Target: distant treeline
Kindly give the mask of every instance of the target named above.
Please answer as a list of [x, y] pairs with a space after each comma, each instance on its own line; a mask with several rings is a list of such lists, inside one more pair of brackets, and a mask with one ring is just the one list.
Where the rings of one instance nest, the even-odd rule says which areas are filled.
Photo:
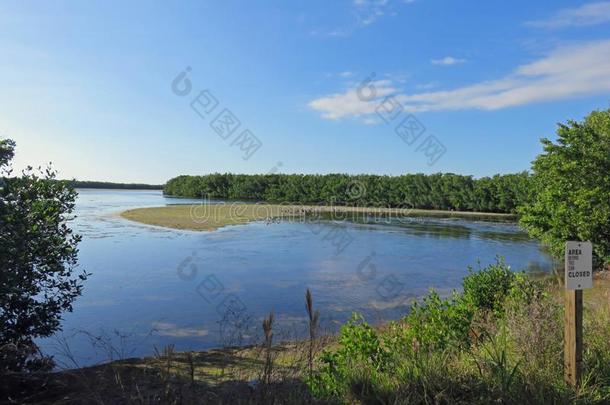
[[69, 183], [75, 188], [82, 188], [105, 189], [130, 189], [153, 190], [162, 190], [164, 186], [162, 185], [155, 185], [135, 183], [114, 183], [110, 182], [88, 181], [79, 181], [73, 180]]
[[214, 174], [199, 176], [179, 176], [168, 181], [164, 188], [164, 194], [182, 197], [234, 200], [249, 200], [282, 203], [352, 205], [367, 206], [404, 207], [426, 209], [511, 213], [528, 199], [530, 179], [528, 172], [500, 175], [475, 179], [471, 176], [451, 174], [411, 174], [396, 176], [331, 174], [325, 175], [298, 175], [278, 174], [256, 175]]
[[[75, 188], [81, 188], [104, 189], [124, 189], [147, 190], [162, 190], [164, 187], [164, 185], [155, 185], [136, 183], [116, 183], [108, 182], [90, 181], [86, 181], [68, 180], [71, 186]], [[0, 188], [4, 186], [4, 179], [0, 177]]]

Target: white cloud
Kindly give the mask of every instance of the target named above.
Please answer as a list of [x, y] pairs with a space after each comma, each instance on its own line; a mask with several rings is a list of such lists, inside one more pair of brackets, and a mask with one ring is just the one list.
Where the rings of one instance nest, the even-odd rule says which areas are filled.
[[353, 11], [356, 17], [358, 24], [365, 26], [371, 25], [387, 13], [389, 5], [389, 0], [354, 0], [354, 9]]
[[354, 76], [354, 73], [350, 71], [343, 71], [345, 72], [340, 72], [339, 75], [340, 77], [347, 78]]
[[[364, 116], [373, 114], [381, 99], [386, 96], [396, 94], [397, 90], [392, 84], [391, 80], [378, 80], [370, 83], [375, 90], [375, 94], [372, 98], [366, 88], [357, 88], [349, 89], [343, 93], [337, 93], [316, 99], [309, 103], [310, 107], [322, 113], [322, 117], [328, 119], [338, 119], [346, 117], [359, 117], [372, 118]], [[365, 119], [366, 123], [370, 124], [372, 121]]]
[[371, 26], [386, 16], [396, 16], [401, 7], [416, 1], [414, 0], [353, 0], [349, 6], [350, 22], [344, 26], [331, 29], [318, 28], [310, 30], [310, 34], [315, 36], [336, 37], [347, 37], [354, 33], [356, 30]]
[[473, 109], [493, 110], [539, 102], [545, 102], [601, 93], [610, 91], [610, 40], [603, 40], [558, 48], [546, 56], [531, 63], [519, 66], [511, 73], [503, 77], [453, 89], [408, 94], [400, 91], [395, 87], [392, 81], [382, 80], [370, 83], [377, 88], [376, 97], [370, 101], [358, 96], [357, 88], [349, 89], [345, 92], [322, 97], [310, 102], [309, 106], [320, 113], [325, 119], [336, 119], [348, 117], [356, 117], [362, 120], [372, 117], [382, 98], [390, 95], [403, 104], [406, 110], [414, 112]]
[[467, 61], [464, 59], [455, 58], [450, 56], [447, 56], [441, 59], [435, 59], [431, 60], [431, 63], [435, 65], [441, 65], [446, 66], [464, 63]]
[[526, 24], [532, 26], [542, 28], [560, 28], [574, 26], [590, 26], [610, 22], [610, 2], [597, 2], [585, 4], [576, 8], [568, 8], [560, 10], [548, 19], [527, 22]]

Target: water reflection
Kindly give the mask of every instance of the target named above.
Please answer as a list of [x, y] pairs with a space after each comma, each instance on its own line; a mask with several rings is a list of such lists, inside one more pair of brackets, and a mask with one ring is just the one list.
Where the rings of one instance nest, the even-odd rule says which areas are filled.
[[[126, 346], [122, 350], [132, 356], [150, 355], [154, 345], [175, 344], [178, 350], [204, 349], [222, 344], [220, 306], [243, 305], [254, 329], [258, 328], [261, 318], [273, 309], [284, 334], [298, 334], [305, 327], [303, 295], [307, 287], [312, 290], [316, 307], [321, 308], [323, 325], [331, 329], [349, 317], [353, 311], [361, 312], [372, 321], [398, 318], [404, 315], [410, 302], [433, 286], [445, 294], [459, 286], [468, 266], [487, 265], [501, 254], [516, 270], [549, 271], [553, 266], [551, 259], [513, 224], [455, 219], [428, 218], [382, 223], [378, 221], [340, 222], [326, 220], [313, 227], [303, 223], [286, 221], [271, 225], [261, 222], [223, 228], [213, 232], [180, 231], [142, 225], [123, 220], [116, 213], [129, 208], [181, 203], [198, 203], [198, 200], [164, 198], [159, 192], [137, 191], [81, 190], [77, 206], [76, 231], [83, 235], [80, 251], [80, 265], [93, 274], [86, 284], [84, 294], [76, 303], [74, 312], [66, 315], [63, 322], [64, 332], [57, 336], [66, 338], [79, 364], [90, 364], [107, 359], [107, 351], [91, 345], [91, 336], [103, 336], [104, 345]], [[344, 231], [352, 240], [339, 254], [330, 239], [323, 235]], [[188, 269], [196, 269], [192, 277], [181, 277], [179, 267], [188, 257]], [[43, 347], [48, 351], [56, 350], [55, 340], [43, 341]]]

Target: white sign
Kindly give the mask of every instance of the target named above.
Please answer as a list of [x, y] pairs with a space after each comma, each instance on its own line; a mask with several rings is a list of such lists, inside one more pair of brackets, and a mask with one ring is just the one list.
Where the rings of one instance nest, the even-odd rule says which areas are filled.
[[570, 241], [566, 243], [565, 258], [565, 285], [567, 290], [579, 290], [588, 288], [592, 288], [593, 284], [592, 279], [592, 246], [591, 242], [586, 242]]

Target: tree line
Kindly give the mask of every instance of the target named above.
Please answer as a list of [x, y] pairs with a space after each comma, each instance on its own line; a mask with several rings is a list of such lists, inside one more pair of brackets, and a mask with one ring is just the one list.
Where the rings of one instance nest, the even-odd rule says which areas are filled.
[[163, 185], [146, 184], [138, 183], [116, 183], [112, 182], [90, 181], [69, 180], [68, 183], [74, 188], [81, 188], [104, 189], [120, 189], [143, 190], [159, 190], [163, 189]]
[[[162, 190], [165, 185], [157, 185], [137, 183], [115, 183], [111, 182], [91, 181], [67, 180], [53, 180], [56, 181], [65, 181], [70, 187], [75, 188], [102, 189], [118, 189], [141, 190]], [[5, 180], [0, 177], [0, 188], [5, 187]]]
[[322, 175], [302, 174], [276, 174], [254, 175], [219, 173], [197, 176], [184, 175], [173, 178], [167, 182], [163, 190], [165, 195], [181, 197], [273, 202], [278, 203], [352, 205], [380, 207], [399, 207], [425, 209], [470, 211], [504, 213], [515, 213], [518, 207], [526, 203], [530, 195], [530, 175], [526, 172], [512, 174], [498, 175], [476, 179], [471, 176], [443, 173], [427, 175], [423, 174], [407, 174], [398, 176], [331, 174]]

